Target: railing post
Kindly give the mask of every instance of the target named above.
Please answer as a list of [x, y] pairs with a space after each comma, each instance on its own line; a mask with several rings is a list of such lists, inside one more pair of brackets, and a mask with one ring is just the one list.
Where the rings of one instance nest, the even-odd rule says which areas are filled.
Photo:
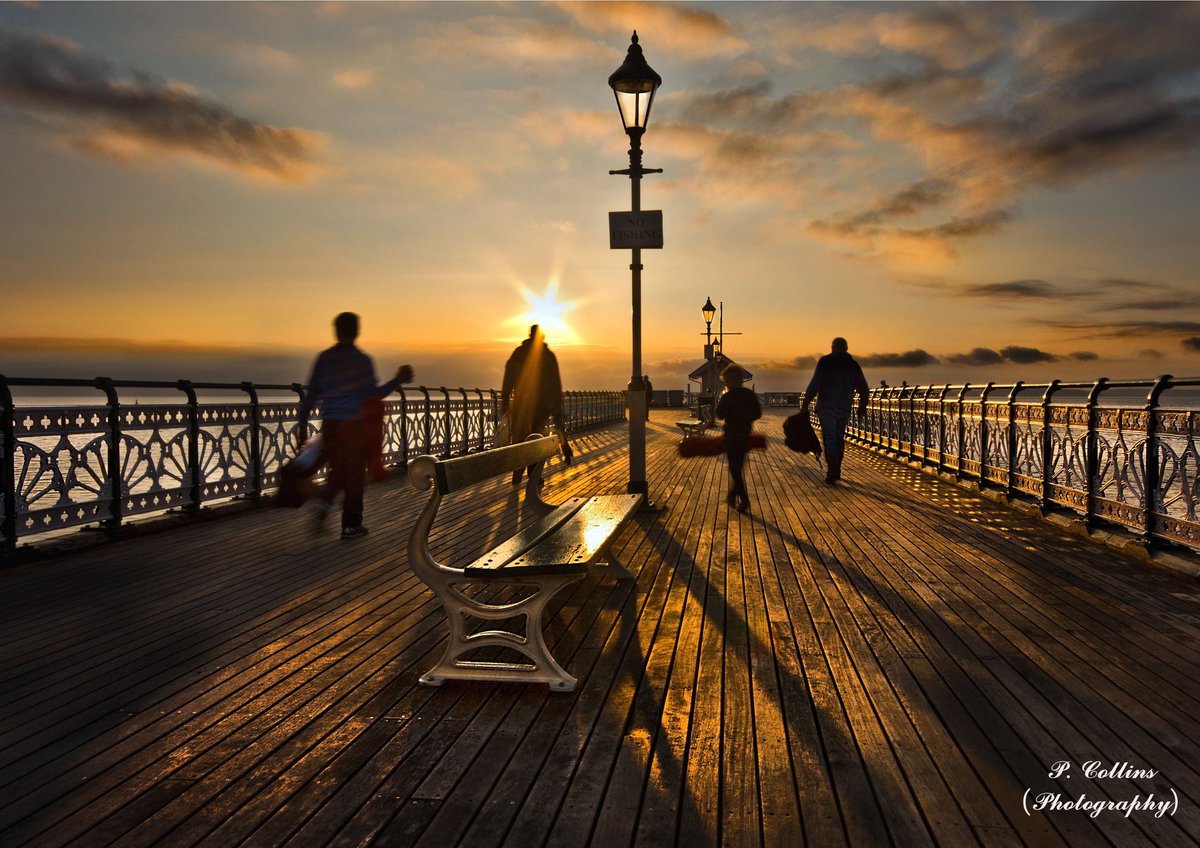
[[909, 460], [916, 460], [916, 448], [917, 444], [916, 427], [917, 421], [916, 417], [915, 404], [917, 387], [915, 386], [909, 389], [908, 400], [909, 425], [908, 434], [908, 442], [907, 455]]
[[448, 457], [452, 455], [452, 421], [450, 397], [449, 392], [446, 387], [443, 386], [438, 388], [442, 393], [445, 401], [444, 416], [444, 421], [445, 437], [443, 441], [444, 447], [442, 457]]
[[1171, 387], [1172, 375], [1162, 375], [1155, 382], [1147, 398], [1146, 408], [1147, 416], [1144, 485], [1145, 483], [1143, 544], [1148, 547], [1154, 544], [1155, 516], [1155, 509], [1160, 499], [1158, 489], [1161, 482], [1159, 476], [1159, 459], [1158, 428], [1156, 416], [1159, 400], [1163, 392]]
[[957, 426], [957, 457], [955, 477], [956, 481], [961, 482], [963, 478], [965, 427], [965, 419], [963, 405], [965, 401], [965, 396], [971, 384], [965, 382], [958, 395], [957, 402], [957, 411], [958, 415]]
[[1008, 396], [1008, 415], [1007, 452], [1008, 456], [1006, 496], [1010, 499], [1016, 496], [1017, 489], [1015, 485], [1016, 471], [1017, 438], [1016, 429], [1016, 399], [1023, 386], [1023, 381], [1017, 380]]
[[942, 389], [939, 395], [939, 445], [937, 471], [939, 475], [946, 472], [946, 430], [945, 397], [950, 388], [950, 384], [945, 384]]
[[[306, 395], [304, 387], [299, 383], [291, 383], [290, 389], [298, 395], [298, 404], [302, 407], [305, 401]], [[297, 453], [302, 445], [307, 441], [307, 431], [301, 432], [299, 429], [299, 423], [297, 420], [297, 432], [296, 436], [297, 446]]]
[[928, 466], [930, 441], [929, 412], [929, 399], [934, 387], [930, 385], [925, 388], [922, 398], [922, 433], [921, 437], [922, 445], [922, 449], [921, 464], [923, 468]]
[[263, 491], [263, 477], [264, 465], [262, 459], [260, 432], [260, 408], [258, 395], [253, 383], [249, 381], [243, 381], [240, 388], [249, 395], [251, 405], [250, 458], [252, 465], [252, 499], [260, 499]]
[[202, 477], [200, 464], [198, 398], [190, 380], [179, 380], [176, 387], [187, 396], [187, 463], [189, 479], [189, 503], [185, 510], [190, 513], [195, 513], [200, 509], [202, 494]]
[[1107, 388], [1108, 379], [1100, 377], [1089, 391], [1086, 404], [1087, 429], [1085, 447], [1085, 471], [1086, 477], [1085, 526], [1091, 528], [1095, 523], [1095, 504], [1098, 494], [1099, 454], [1098, 420], [1097, 409], [1099, 394]]
[[124, 513], [123, 502], [123, 478], [120, 445], [122, 434], [119, 398], [112, 378], [96, 377], [93, 385], [105, 392], [108, 405], [108, 426], [109, 446], [107, 454], [107, 461], [111, 502], [110, 507], [111, 518], [100, 524], [111, 533], [120, 526]]
[[469, 453], [471, 448], [470, 437], [470, 427], [471, 419], [467, 394], [465, 388], [459, 387], [458, 391], [462, 395], [463, 405], [462, 410], [463, 432], [463, 453]]
[[980, 400], [979, 444], [980, 450], [978, 479], [980, 490], [985, 488], [987, 473], [988, 439], [987, 402], [988, 396], [994, 387], [994, 382], [990, 381], [983, 388]]
[[486, 429], [485, 406], [483, 393], [481, 389], [475, 388], [474, 390], [478, 398], [478, 440], [477, 449], [481, 450], [486, 448]]
[[15, 457], [16, 447], [14, 401], [5, 375], [0, 375], [0, 490], [2, 494], [4, 515], [0, 535], [0, 551], [8, 553], [15, 550], [17, 541], [16, 488]]
[[409, 448], [407, 402], [406, 390], [402, 386], [400, 389], [400, 403], [401, 425], [400, 429], [401, 447], [401, 458], [404, 465], [407, 468], [409, 461]]
[[429, 391], [424, 385], [419, 388], [423, 396], [423, 453], [428, 455], [432, 453], [431, 443], [432, 439], [432, 429], [430, 398]]
[[1043, 513], [1048, 511], [1052, 502], [1051, 487], [1053, 456], [1053, 442], [1050, 417], [1050, 410], [1052, 398], [1057, 391], [1061, 384], [1059, 380], [1053, 380], [1048, 386], [1042, 400], [1043, 421], [1042, 438], [1042, 491], [1040, 507]]

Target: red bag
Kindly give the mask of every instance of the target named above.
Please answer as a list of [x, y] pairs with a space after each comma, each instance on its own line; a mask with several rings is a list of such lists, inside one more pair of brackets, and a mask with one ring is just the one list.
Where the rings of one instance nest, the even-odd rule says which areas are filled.
[[[694, 435], [684, 438], [678, 446], [678, 452], [681, 457], [708, 456], [717, 455], [725, 451], [725, 439], [723, 434], [711, 437]], [[749, 440], [749, 449], [765, 449], [767, 445], [766, 437], [758, 433], [751, 433]]]
[[365, 402], [361, 412], [361, 419], [364, 429], [369, 478], [376, 483], [388, 478], [388, 471], [384, 464], [383, 456], [385, 407], [382, 397], [372, 397]]
[[678, 446], [678, 452], [681, 457], [710, 456], [717, 455], [724, 452], [724, 435], [709, 437], [697, 435], [692, 435], [683, 439]]

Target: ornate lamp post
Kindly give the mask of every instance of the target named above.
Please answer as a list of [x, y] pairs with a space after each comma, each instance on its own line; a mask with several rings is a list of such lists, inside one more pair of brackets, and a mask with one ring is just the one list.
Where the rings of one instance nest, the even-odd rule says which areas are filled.
[[[640, 213], [640, 180], [645, 173], [661, 173], [661, 169], [642, 168], [641, 138], [646, 129], [655, 92], [661, 84], [661, 78], [646, 62], [635, 30], [624, 62], [609, 78], [608, 83], [614, 92], [624, 130], [630, 139], [629, 168], [609, 173], [628, 175], [631, 182], [632, 216]], [[641, 325], [641, 247], [633, 247], [630, 268], [632, 272], [632, 375], [628, 387], [630, 443], [630, 477], [627, 492], [644, 494], [648, 491], [645, 468], [645, 430], [646, 398], [642, 372]]]
[[713, 358], [711, 330], [711, 324], [716, 312], [716, 308], [711, 302], [711, 298], [707, 297], [706, 302], [702, 308], [702, 314], [706, 323], [706, 336], [705, 359], [709, 360]]

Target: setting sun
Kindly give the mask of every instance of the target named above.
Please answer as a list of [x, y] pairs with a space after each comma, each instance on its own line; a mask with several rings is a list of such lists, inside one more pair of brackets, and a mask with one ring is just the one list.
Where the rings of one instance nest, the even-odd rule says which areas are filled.
[[579, 341], [579, 337], [566, 320], [565, 315], [578, 305], [578, 301], [559, 301], [558, 296], [558, 281], [552, 280], [547, 285], [545, 292], [540, 296], [523, 286], [519, 286], [520, 293], [527, 303], [526, 311], [512, 319], [513, 323], [524, 329], [533, 324], [538, 324], [549, 340], [558, 344], [570, 343]]

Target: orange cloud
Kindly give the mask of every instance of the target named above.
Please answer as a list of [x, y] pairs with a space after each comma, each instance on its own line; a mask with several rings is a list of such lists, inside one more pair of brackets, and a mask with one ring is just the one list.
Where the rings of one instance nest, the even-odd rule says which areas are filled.
[[726, 55], [744, 50], [747, 44], [735, 35], [727, 22], [716, 15], [677, 3], [635, 2], [566, 2], [558, 5], [584, 27], [594, 32], [628, 36], [635, 30], [641, 30], [644, 35], [654, 34], [641, 46], [648, 51], [648, 61], [653, 65], [653, 52], [658, 51], [696, 57]]

